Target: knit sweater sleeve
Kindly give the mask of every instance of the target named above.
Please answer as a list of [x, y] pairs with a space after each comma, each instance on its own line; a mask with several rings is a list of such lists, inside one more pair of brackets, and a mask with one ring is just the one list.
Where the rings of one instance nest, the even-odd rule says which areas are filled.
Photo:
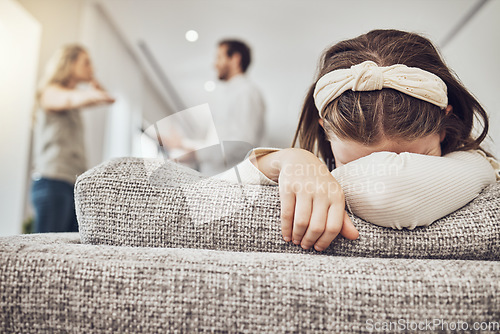
[[214, 176], [212, 178], [224, 180], [233, 183], [245, 184], [264, 185], [278, 185], [278, 183], [270, 179], [261, 172], [251, 161], [251, 159], [255, 159], [260, 156], [273, 152], [280, 150], [276, 148], [257, 148], [250, 151], [242, 162], [230, 169], [224, 172]]
[[417, 226], [426, 226], [438, 219], [460, 208], [476, 197], [486, 185], [495, 182], [496, 172], [490, 162], [481, 154], [477, 151], [463, 151], [451, 153], [441, 157], [408, 153], [378, 152], [352, 162], [334, 170], [332, 174], [341, 185], [346, 197], [346, 205], [351, 212], [373, 224], [400, 229], [405, 228], [413, 229]]

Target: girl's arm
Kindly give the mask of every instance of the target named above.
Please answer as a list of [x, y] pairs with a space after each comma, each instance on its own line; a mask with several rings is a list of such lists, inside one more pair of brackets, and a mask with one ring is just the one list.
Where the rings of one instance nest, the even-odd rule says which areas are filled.
[[55, 85], [48, 85], [42, 92], [40, 99], [40, 105], [44, 110], [53, 111], [60, 111], [73, 109], [95, 105], [113, 103], [114, 99], [105, 91], [98, 89], [93, 86], [87, 90], [70, 89]]
[[[408, 153], [378, 152], [352, 162], [333, 171], [334, 180], [341, 185], [350, 211], [365, 220], [377, 225], [395, 228], [411, 228], [428, 225], [463, 206], [476, 197], [484, 187], [500, 179], [498, 162], [489, 160], [479, 151], [469, 151], [465, 152], [455, 152], [440, 157]], [[214, 177], [235, 183], [277, 185], [277, 181], [281, 181], [278, 175], [282, 168], [280, 161], [281, 151], [267, 153], [271, 150], [256, 149], [250, 156], [236, 167]], [[284, 222], [286, 232], [293, 224], [285, 213]], [[289, 207], [291, 195], [282, 199], [282, 207]], [[294, 169], [297, 179], [303, 180], [301, 169]], [[301, 152], [299, 155], [309, 155]], [[255, 151], [257, 157], [252, 156]]]
[[[327, 166], [309, 151], [296, 148], [290, 148], [277, 151], [258, 157], [250, 157], [250, 161], [258, 168], [264, 177], [279, 184], [281, 207], [281, 216], [282, 234], [285, 241], [292, 241], [296, 244], [300, 244], [304, 249], [308, 249], [314, 245], [316, 250], [321, 251], [329, 246], [339, 233], [349, 239], [356, 239], [359, 234], [345, 211], [345, 198], [341, 187], [328, 170]], [[248, 167], [248, 160], [236, 167], [243, 175]], [[227, 179], [232, 170], [218, 176], [218, 178]], [[257, 179], [263, 178], [257, 175]]]
[[351, 212], [367, 221], [377, 225], [400, 229], [405, 228], [413, 229], [417, 226], [426, 226], [460, 208], [472, 200], [488, 185], [495, 182], [495, 172], [490, 163], [479, 151], [452, 152], [442, 157], [408, 153], [378, 152], [359, 159], [334, 170], [332, 173], [342, 186], [346, 197], [346, 203]]

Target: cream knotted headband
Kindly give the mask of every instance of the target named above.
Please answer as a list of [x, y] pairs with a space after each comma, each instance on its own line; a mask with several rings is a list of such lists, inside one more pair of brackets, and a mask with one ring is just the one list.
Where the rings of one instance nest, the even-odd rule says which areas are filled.
[[431, 103], [444, 109], [448, 106], [447, 88], [443, 80], [434, 74], [415, 67], [408, 67], [402, 64], [398, 64], [386, 67], [379, 67], [374, 61], [366, 61], [357, 65], [353, 65], [350, 69], [343, 69], [335, 70], [326, 74], [319, 79], [315, 87], [314, 96], [315, 104], [321, 117], [322, 112], [326, 105], [346, 91], [350, 89], [354, 91], [369, 91], [380, 90], [384, 88], [392, 88], [408, 95]]

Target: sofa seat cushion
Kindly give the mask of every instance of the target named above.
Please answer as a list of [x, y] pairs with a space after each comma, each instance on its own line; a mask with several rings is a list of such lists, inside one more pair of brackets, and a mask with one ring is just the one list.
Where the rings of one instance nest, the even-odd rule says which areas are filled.
[[325, 251], [318, 253], [313, 249], [305, 250], [291, 243], [284, 242], [281, 235], [279, 194], [277, 186], [241, 185], [204, 177], [192, 169], [167, 161], [137, 158], [117, 158], [104, 163], [79, 176], [75, 186], [75, 201], [82, 243], [147, 247], [178, 247], [247, 252], [266, 252], [309, 253], [345, 256], [454, 259], [498, 260], [500, 255], [500, 183], [491, 184], [474, 200], [460, 209], [426, 227], [419, 227], [413, 230], [396, 230], [371, 224], [351, 215], [353, 221], [361, 236], [354, 241], [338, 237]]
[[[495, 322], [500, 318], [500, 262], [426, 259], [392, 259], [275, 253], [235, 252], [207, 250], [129, 247], [81, 244], [78, 234], [53, 234], [0, 237], [0, 333], [188, 333], [199, 332], [222, 333], [363, 333], [379, 330], [391, 322], [408, 326], [400, 332], [411, 332], [422, 322], [440, 321], [442, 326], [427, 327], [428, 332], [453, 332], [445, 326], [456, 326], [458, 321], [469, 324]], [[490, 327], [491, 332], [499, 329]]]

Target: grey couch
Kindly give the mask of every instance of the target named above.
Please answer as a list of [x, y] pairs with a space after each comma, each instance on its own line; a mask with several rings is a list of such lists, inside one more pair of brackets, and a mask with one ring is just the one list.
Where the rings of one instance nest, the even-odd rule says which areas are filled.
[[187, 333], [196, 332], [219, 333], [335, 333], [406, 332], [418, 329], [427, 332], [454, 332], [458, 329], [498, 331], [500, 316], [500, 183], [491, 185], [468, 205], [427, 227], [401, 231], [378, 227], [351, 216], [360, 233], [359, 240], [350, 241], [340, 237], [322, 253], [285, 243], [281, 238], [279, 218], [279, 198], [277, 187], [236, 185], [203, 177], [191, 170], [169, 162], [129, 158], [109, 161], [81, 175], [74, 186], [80, 234], [42, 234], [0, 238], [0, 333]]

